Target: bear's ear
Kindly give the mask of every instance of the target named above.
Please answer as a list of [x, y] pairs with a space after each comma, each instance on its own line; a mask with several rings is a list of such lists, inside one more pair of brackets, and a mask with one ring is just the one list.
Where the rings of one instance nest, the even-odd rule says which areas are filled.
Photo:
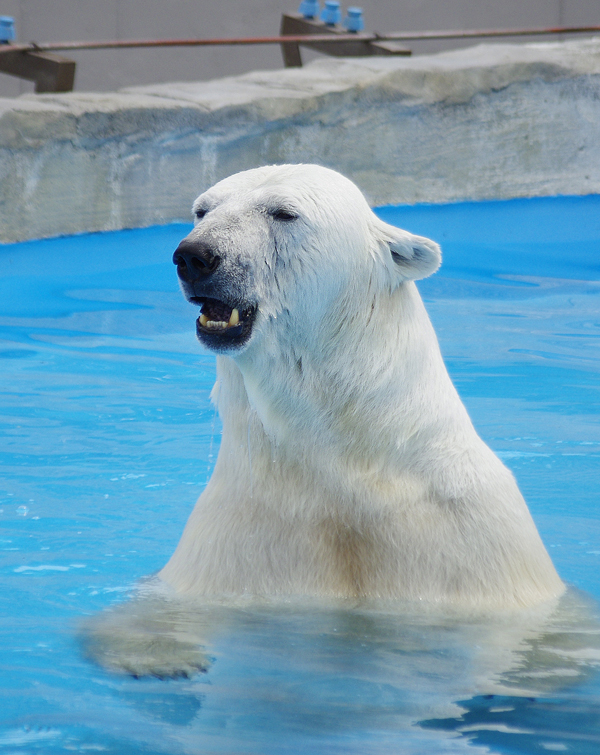
[[383, 222], [378, 219], [376, 233], [387, 248], [388, 264], [402, 280], [418, 280], [429, 276], [437, 270], [441, 263], [441, 251], [439, 245], [433, 241], [424, 237], [414, 235], [408, 232]]

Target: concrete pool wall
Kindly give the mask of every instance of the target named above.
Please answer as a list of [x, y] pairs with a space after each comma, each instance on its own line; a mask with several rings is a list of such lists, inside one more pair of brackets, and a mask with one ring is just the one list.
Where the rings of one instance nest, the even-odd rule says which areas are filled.
[[0, 99], [0, 241], [7, 242], [81, 232], [146, 226], [190, 218], [189, 207], [197, 194], [227, 174], [266, 163], [316, 162], [335, 168], [356, 181], [373, 204], [435, 202], [569, 194], [600, 194], [600, 38], [530, 45], [488, 44], [456, 51], [409, 58], [320, 59], [303, 68], [261, 72], [207, 82], [154, 85], [100, 94], [25, 95], [15, 99]]

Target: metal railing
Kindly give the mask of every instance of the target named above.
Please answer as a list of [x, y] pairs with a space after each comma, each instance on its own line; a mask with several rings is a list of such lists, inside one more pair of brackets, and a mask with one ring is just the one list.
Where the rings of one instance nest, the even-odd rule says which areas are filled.
[[0, 72], [35, 81], [35, 92], [67, 92], [73, 89], [76, 65], [75, 61], [56, 55], [57, 52], [166, 47], [250, 46], [257, 45], [281, 45], [285, 66], [301, 66], [300, 45], [331, 55], [340, 56], [391, 55], [410, 55], [412, 51], [398, 43], [414, 41], [477, 39], [505, 37], [570, 35], [584, 33], [600, 33], [600, 26], [555, 27], [539, 28], [393, 32], [384, 34], [346, 31], [341, 27], [313, 19], [308, 19], [299, 14], [283, 14], [280, 34], [276, 36], [203, 39], [122, 40], [112, 41], [26, 43], [0, 42]]

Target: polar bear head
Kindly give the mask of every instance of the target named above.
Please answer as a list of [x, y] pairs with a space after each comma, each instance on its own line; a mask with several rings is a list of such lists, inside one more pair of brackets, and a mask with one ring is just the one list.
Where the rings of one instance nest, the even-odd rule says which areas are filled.
[[317, 165], [278, 165], [245, 171], [226, 178], [198, 197], [193, 206], [195, 228], [180, 244], [173, 257], [184, 294], [188, 300], [202, 308], [197, 323], [197, 337], [210, 350], [235, 356], [280, 324], [293, 315], [296, 331], [312, 332], [326, 317], [335, 322], [346, 315], [340, 309], [345, 292], [350, 292], [349, 301], [360, 301], [373, 289], [390, 292], [407, 281], [424, 278], [435, 272], [440, 263], [440, 249], [434, 242], [391, 226], [377, 218], [356, 186], [337, 172]]

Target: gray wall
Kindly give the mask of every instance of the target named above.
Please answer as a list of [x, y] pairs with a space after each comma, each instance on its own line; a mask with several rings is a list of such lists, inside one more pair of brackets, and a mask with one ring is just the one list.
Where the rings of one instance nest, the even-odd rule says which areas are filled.
[[[15, 17], [18, 41], [73, 41], [88, 40], [228, 37], [277, 34], [281, 12], [296, 10], [300, 0], [0, 0], [0, 14]], [[359, 5], [364, 8], [367, 31], [475, 28], [504, 28], [600, 24], [600, 0], [401, 0], [349, 0], [341, 5]], [[77, 62], [76, 91], [113, 91], [121, 87], [159, 82], [204, 80], [259, 69], [281, 68], [280, 50], [273, 47], [165, 49], [125, 51], [90, 51], [71, 54]], [[0, 74], [0, 96], [9, 97], [33, 90], [33, 84]], [[473, 43], [446, 42], [429, 42], [412, 44], [414, 53], [426, 53]]]
[[337, 169], [355, 181], [373, 204], [457, 201], [600, 192], [600, 35], [595, 39], [525, 45], [497, 44], [406, 58], [321, 59], [301, 68], [252, 73], [208, 82], [154, 84], [117, 93], [75, 93], [0, 99], [0, 242], [82, 232], [159, 224], [188, 217], [192, 199], [216, 181], [234, 172], [270, 163], [316, 162]]

